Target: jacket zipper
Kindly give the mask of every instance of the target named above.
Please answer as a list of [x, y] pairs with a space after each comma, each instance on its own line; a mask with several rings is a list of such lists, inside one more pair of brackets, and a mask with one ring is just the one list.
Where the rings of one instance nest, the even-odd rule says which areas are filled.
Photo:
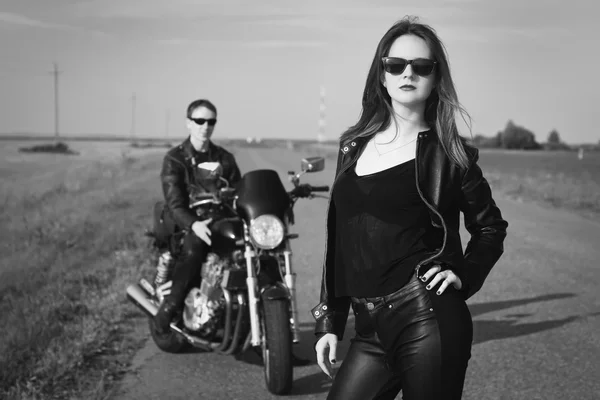
[[416, 267], [416, 273], [419, 277], [419, 271], [421, 266], [431, 261], [440, 256], [443, 252], [445, 248], [447, 240], [447, 228], [444, 220], [441, 215], [425, 198], [423, 194], [419, 185], [419, 165], [417, 155], [418, 157], [420, 143], [422, 135], [419, 134], [417, 142], [415, 158], [416, 165], [415, 172], [416, 185], [419, 195], [428, 208], [436, 214], [439, 218], [441, 222], [444, 232], [444, 234], [442, 246], [438, 253], [418, 263]]

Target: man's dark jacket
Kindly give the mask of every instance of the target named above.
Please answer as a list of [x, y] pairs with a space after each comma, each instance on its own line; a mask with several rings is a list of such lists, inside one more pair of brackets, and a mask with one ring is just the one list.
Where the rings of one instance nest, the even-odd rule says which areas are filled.
[[[444, 269], [452, 269], [461, 280], [463, 285], [460, 291], [466, 300], [478, 291], [492, 268], [503, 252], [503, 244], [508, 224], [503, 218], [492, 197], [490, 187], [477, 163], [478, 150], [470, 146], [465, 146], [469, 160], [469, 166], [466, 170], [453, 164], [445, 152], [434, 130], [429, 130], [418, 134], [416, 156], [416, 180], [419, 194], [430, 210], [431, 223], [435, 227], [444, 231], [443, 243], [417, 266], [417, 274], [421, 265], [426, 265], [441, 264]], [[327, 216], [325, 252], [320, 301], [311, 311], [316, 320], [315, 335], [320, 336], [326, 333], [334, 333], [342, 340], [351, 301], [348, 296], [336, 297], [335, 292], [335, 242], [336, 214], [334, 202], [330, 201]], [[341, 145], [332, 191], [339, 175], [355, 164], [369, 138], [358, 138]], [[464, 215], [464, 224], [471, 236], [463, 255], [459, 229], [460, 210]]]
[[203, 183], [201, 179], [197, 179], [197, 166], [201, 159], [205, 161], [218, 162], [223, 166], [223, 178], [227, 179], [231, 187], [241, 179], [240, 171], [233, 155], [223, 148], [210, 142], [206, 156], [200, 154], [193, 148], [189, 136], [184, 142], [168, 151], [164, 158], [161, 173], [162, 188], [166, 204], [178, 226], [182, 229], [189, 229], [193, 223], [201, 219], [193, 211], [189, 209], [190, 195], [205, 192], [211, 192], [215, 189]]

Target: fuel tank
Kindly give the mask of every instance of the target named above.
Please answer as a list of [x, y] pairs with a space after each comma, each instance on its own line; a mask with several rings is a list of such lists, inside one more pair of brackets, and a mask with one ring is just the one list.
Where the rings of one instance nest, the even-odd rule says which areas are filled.
[[212, 222], [210, 226], [212, 247], [215, 248], [224, 250], [233, 248], [242, 244], [244, 239], [243, 222], [240, 218], [234, 217], [218, 219]]

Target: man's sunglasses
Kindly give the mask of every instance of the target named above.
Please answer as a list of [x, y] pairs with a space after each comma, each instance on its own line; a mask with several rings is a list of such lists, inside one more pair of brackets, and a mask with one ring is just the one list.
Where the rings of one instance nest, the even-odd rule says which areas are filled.
[[192, 117], [188, 118], [200, 126], [206, 124], [204, 123], [208, 123], [209, 126], [213, 126], [217, 123], [217, 119], [215, 118], [208, 119], [200, 118], [190, 118]]
[[383, 57], [382, 60], [384, 70], [393, 75], [397, 75], [402, 74], [408, 65], [412, 65], [412, 69], [415, 74], [424, 77], [430, 75], [433, 71], [437, 62], [435, 61], [423, 58], [419, 58], [411, 60], [407, 60], [403, 58], [389, 57]]

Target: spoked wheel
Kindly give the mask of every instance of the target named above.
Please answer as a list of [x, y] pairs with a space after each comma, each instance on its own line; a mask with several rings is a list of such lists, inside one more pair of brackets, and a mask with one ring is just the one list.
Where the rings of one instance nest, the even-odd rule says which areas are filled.
[[290, 319], [289, 304], [287, 300], [283, 299], [269, 300], [263, 302], [263, 312], [261, 320], [261, 329], [263, 336], [261, 343], [264, 366], [265, 380], [269, 391], [274, 394], [280, 395], [289, 393], [292, 387], [293, 379], [292, 352], [292, 341], [290, 327]]

